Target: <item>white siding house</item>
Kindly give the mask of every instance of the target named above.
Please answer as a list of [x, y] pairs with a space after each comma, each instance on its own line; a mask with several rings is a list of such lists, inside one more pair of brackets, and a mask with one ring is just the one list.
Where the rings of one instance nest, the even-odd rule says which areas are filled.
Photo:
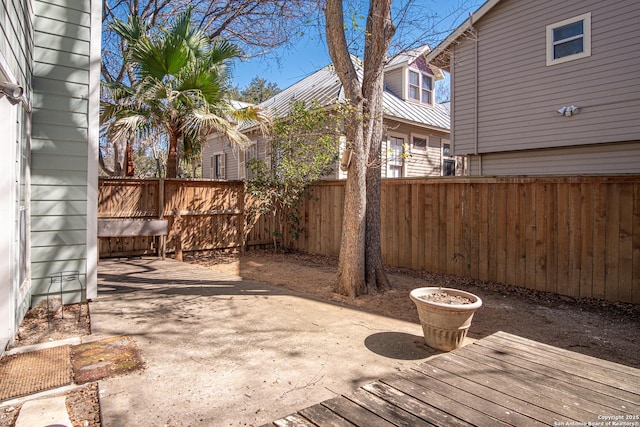
[[[13, 340], [16, 330], [28, 307], [46, 295], [50, 274], [70, 270], [77, 271], [90, 299], [97, 295], [97, 239], [96, 235], [97, 211], [97, 166], [101, 9], [101, 2], [97, 0], [7, 0], [0, 3], [0, 83], [18, 85], [24, 90], [19, 102], [11, 102], [8, 96], [0, 97], [0, 134], [7, 136], [8, 156], [2, 156], [0, 168], [0, 194], [3, 220], [0, 224], [0, 245], [10, 257], [4, 257], [0, 263], [0, 353]], [[78, 300], [79, 294], [68, 294], [66, 300]]]
[[[385, 70], [385, 90], [383, 95], [384, 123], [386, 127], [381, 154], [383, 164], [381, 169], [382, 177], [404, 177], [442, 176], [453, 170], [448, 167], [450, 161], [456, 163], [454, 157], [446, 155], [447, 151], [443, 151], [443, 144], [449, 140], [449, 114], [447, 109], [434, 101], [435, 80], [441, 76], [435, 75], [423, 59], [426, 48], [401, 55], [392, 59]], [[247, 151], [240, 151], [218, 134], [211, 134], [202, 150], [202, 178], [235, 180], [248, 178], [251, 172], [245, 167], [247, 158], [265, 159], [269, 152], [268, 141], [259, 134], [256, 126], [247, 125], [242, 129], [255, 143]], [[343, 99], [342, 85], [333, 67], [329, 65], [310, 75], [257, 106], [273, 117], [286, 117], [292, 101], [303, 101], [309, 104], [313, 101], [327, 107]], [[346, 179], [346, 173], [340, 170], [338, 160], [334, 168], [334, 173], [328, 179]], [[359, 70], [358, 60], [353, 63]]]

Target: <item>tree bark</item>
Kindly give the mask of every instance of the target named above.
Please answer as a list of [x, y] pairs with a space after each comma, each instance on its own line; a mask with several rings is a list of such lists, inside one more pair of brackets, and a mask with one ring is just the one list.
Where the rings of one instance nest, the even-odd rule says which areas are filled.
[[[366, 292], [366, 284], [364, 275], [366, 199], [366, 151], [362, 125], [363, 96], [357, 74], [348, 51], [344, 28], [342, 0], [327, 0], [325, 12], [327, 41], [330, 55], [337, 73], [343, 85], [349, 105], [346, 130], [348, 143], [352, 144], [352, 160], [348, 170], [348, 174], [345, 189], [345, 199], [336, 290], [340, 294], [354, 297]], [[353, 116], [353, 120], [348, 119]]]
[[392, 0], [372, 0], [367, 21], [367, 34], [371, 35], [366, 38], [365, 43], [363, 90], [363, 96], [367, 101], [365, 115], [365, 137], [369, 140], [370, 148], [367, 171], [366, 247], [365, 254], [365, 276], [368, 290], [387, 290], [390, 286], [389, 281], [384, 269], [381, 247], [380, 234], [381, 230], [380, 207], [381, 185], [381, 144], [383, 136], [383, 95], [384, 67], [391, 39], [395, 31], [391, 18], [390, 8]]
[[342, 0], [327, 0], [325, 10], [327, 43], [334, 67], [341, 81], [352, 112], [352, 119], [347, 122], [347, 140], [352, 143], [352, 161], [349, 167], [346, 185], [342, 235], [338, 268], [337, 292], [352, 297], [367, 293], [372, 289], [388, 289], [388, 282], [382, 261], [380, 239], [380, 165], [378, 160], [381, 147], [383, 111], [382, 104], [383, 82], [383, 72], [390, 41], [395, 29], [392, 24], [390, 10], [391, 0], [371, 0], [367, 22], [364, 61], [364, 76], [361, 84], [359, 80], [348, 50], [344, 29]]

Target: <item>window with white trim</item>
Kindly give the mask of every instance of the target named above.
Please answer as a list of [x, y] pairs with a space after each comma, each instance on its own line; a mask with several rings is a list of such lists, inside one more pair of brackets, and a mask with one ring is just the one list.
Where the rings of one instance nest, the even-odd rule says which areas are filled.
[[431, 76], [413, 70], [409, 70], [408, 83], [408, 95], [409, 99], [415, 101], [427, 104], [432, 104], [433, 94], [433, 80]]
[[547, 52], [546, 65], [549, 66], [590, 56], [591, 54], [591, 13], [587, 13], [582, 15], [561, 21], [547, 26], [546, 29], [546, 45]]
[[427, 138], [425, 137], [421, 137], [413, 136], [412, 140], [413, 142], [413, 148], [417, 150], [422, 150], [422, 151], [426, 150], [427, 144]]
[[387, 171], [387, 178], [399, 178], [403, 176], [404, 145], [404, 139], [395, 137], [389, 137], [388, 142]]

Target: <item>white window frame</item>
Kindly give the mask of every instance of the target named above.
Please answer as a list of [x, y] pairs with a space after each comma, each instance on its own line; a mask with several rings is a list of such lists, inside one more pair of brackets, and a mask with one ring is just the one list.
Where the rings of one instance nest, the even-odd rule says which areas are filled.
[[[591, 13], [589, 12], [584, 14], [551, 24], [546, 26], [546, 65], [549, 66], [567, 62], [591, 56]], [[567, 25], [575, 23], [580, 21], [583, 21], [583, 32], [581, 36], [577, 36], [570, 38], [564, 39], [560, 42], [565, 42], [577, 39], [582, 37], [583, 43], [583, 51], [575, 54], [569, 55], [559, 58], [554, 58], [554, 46], [559, 43], [554, 42], [553, 35], [554, 30]]]
[[[406, 135], [388, 135], [387, 140], [386, 173], [386, 177], [389, 178], [396, 177], [391, 174], [392, 167], [400, 166], [400, 177], [396, 178], [401, 178], [405, 176], [405, 160], [404, 156], [405, 152], [405, 148], [407, 137]], [[401, 146], [402, 150], [399, 157], [399, 162], [393, 155], [393, 151], [391, 147], [391, 140], [393, 139], [403, 141]]]
[[[406, 95], [407, 100], [427, 105], [433, 105], [434, 95], [434, 81], [433, 76], [423, 72], [421, 70], [412, 68], [407, 68], [407, 72], [406, 76], [407, 80], [406, 89], [407, 97]], [[411, 81], [411, 73], [414, 73], [418, 75], [418, 85], [412, 84]], [[423, 78], [428, 78], [431, 82], [431, 87], [432, 88], [428, 89], [423, 86]], [[416, 87], [418, 90], [418, 99], [411, 97], [411, 87]], [[429, 92], [430, 102], [426, 102], [422, 100], [422, 95], [423, 91]]]
[[[410, 135], [411, 147], [412, 152], [416, 151], [417, 152], [423, 153], [427, 151], [428, 151], [429, 143], [429, 136], [427, 135], [417, 134], [413, 134], [413, 133]], [[415, 138], [421, 139], [425, 139], [425, 144], [424, 148], [415, 146], [414, 141]]]

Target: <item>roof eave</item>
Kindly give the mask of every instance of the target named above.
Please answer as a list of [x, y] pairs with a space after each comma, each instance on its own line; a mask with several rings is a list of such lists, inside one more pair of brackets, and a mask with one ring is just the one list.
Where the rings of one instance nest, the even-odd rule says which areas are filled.
[[480, 8], [473, 13], [443, 41], [426, 55], [426, 60], [429, 64], [434, 63], [434, 65], [447, 71], [449, 71], [449, 58], [442, 59], [443, 54], [447, 52], [451, 45], [467, 31], [480, 19], [494, 7], [501, 0], [487, 0]]
[[417, 126], [427, 129], [444, 133], [451, 133], [450, 129], [437, 126], [433, 125], [428, 125], [423, 122], [415, 121], [408, 119], [395, 116], [388, 113], [384, 113], [383, 116], [384, 119], [392, 120], [394, 121]]

